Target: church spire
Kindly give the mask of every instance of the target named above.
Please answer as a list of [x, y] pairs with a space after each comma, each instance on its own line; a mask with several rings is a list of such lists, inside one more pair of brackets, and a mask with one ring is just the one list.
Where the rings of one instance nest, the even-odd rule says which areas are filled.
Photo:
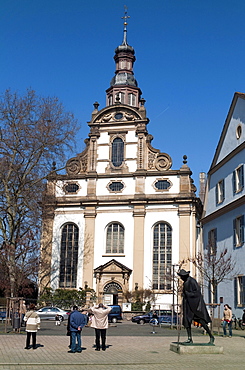
[[107, 96], [107, 105], [113, 105], [116, 103], [126, 104], [134, 107], [139, 108], [140, 104], [141, 91], [138, 87], [137, 81], [134, 76], [133, 67], [134, 63], [136, 59], [134, 54], [135, 54], [134, 48], [128, 44], [127, 39], [127, 19], [131, 17], [127, 14], [127, 8], [125, 5], [124, 10], [124, 16], [121, 18], [124, 19], [123, 42], [115, 50], [115, 54], [114, 59], [116, 63], [116, 68], [115, 75], [112, 79], [110, 84], [110, 88], [106, 90]]
[[127, 45], [127, 19], [131, 17], [129, 15], [128, 17], [127, 11], [127, 7], [125, 4], [124, 9], [124, 16], [121, 18], [124, 19], [124, 27], [123, 40], [122, 45]]

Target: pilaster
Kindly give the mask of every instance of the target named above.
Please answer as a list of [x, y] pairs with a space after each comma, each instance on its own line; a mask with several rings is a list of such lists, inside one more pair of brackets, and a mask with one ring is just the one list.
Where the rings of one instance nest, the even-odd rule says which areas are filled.
[[94, 246], [95, 224], [96, 210], [95, 206], [88, 206], [85, 209], [84, 214], [85, 222], [84, 241], [84, 245], [83, 268], [83, 282], [87, 281], [86, 285], [90, 288], [94, 287], [93, 286], [93, 280], [94, 258]]
[[135, 205], [133, 213], [134, 221], [134, 239], [133, 262], [133, 288], [134, 290], [136, 283], [138, 287], [143, 287], [144, 279], [144, 233], [145, 215], [146, 211], [144, 205]]

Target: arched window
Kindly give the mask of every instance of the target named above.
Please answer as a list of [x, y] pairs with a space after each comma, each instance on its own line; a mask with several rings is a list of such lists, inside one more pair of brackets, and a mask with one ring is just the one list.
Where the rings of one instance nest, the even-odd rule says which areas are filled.
[[118, 93], [120, 99], [121, 100], [119, 100], [121, 104], [124, 104], [125, 100], [125, 94], [121, 92]]
[[111, 160], [113, 165], [116, 167], [120, 167], [124, 159], [124, 143], [122, 139], [118, 137], [114, 139], [112, 143], [112, 156]]
[[172, 229], [167, 223], [161, 222], [154, 226], [153, 235], [153, 289], [158, 290], [171, 290], [171, 278], [172, 256]]
[[76, 288], [77, 273], [78, 253], [78, 233], [79, 235], [78, 227], [72, 223], [68, 223], [62, 228], [61, 241], [60, 264], [60, 271], [59, 288]]
[[128, 104], [132, 106], [135, 106], [136, 104], [136, 96], [134, 94], [130, 93], [129, 95], [128, 93]]
[[124, 228], [121, 224], [117, 223], [113, 223], [108, 226], [107, 230], [106, 241], [106, 253], [124, 253]]

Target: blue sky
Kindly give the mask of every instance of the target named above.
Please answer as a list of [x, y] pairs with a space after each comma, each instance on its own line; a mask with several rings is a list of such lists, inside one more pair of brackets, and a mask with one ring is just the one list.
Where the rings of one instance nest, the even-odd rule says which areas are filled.
[[77, 134], [77, 147], [74, 153], [81, 152], [84, 147], [83, 140], [87, 137], [89, 130], [87, 124], [91, 117], [94, 102], [98, 101], [102, 109], [105, 105], [105, 92], [115, 71], [114, 50], [122, 42], [124, 5], [128, 6], [128, 43], [135, 48], [136, 60], [134, 67], [135, 76], [146, 100], [147, 115], [150, 120], [147, 131], [155, 137], [151, 145], [172, 156], [173, 163], [172, 169], [179, 169], [182, 164], [182, 157], [186, 154], [197, 187], [199, 172], [208, 172], [234, 92], [245, 92], [245, 75], [244, 71], [245, 53], [245, 34], [244, 30], [245, 8], [244, 0], [131, 0], [125, 1], [117, 0], [0, 0], [0, 33], [1, 57], [0, 71], [1, 93], [7, 89], [22, 92], [31, 87], [40, 95], [49, 96], [57, 96], [68, 110], [73, 112], [81, 125], [81, 129]]

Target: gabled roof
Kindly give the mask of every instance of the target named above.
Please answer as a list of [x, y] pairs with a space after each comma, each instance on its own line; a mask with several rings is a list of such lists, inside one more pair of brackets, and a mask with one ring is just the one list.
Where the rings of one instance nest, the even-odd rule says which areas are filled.
[[114, 259], [111, 260], [103, 265], [101, 265], [98, 267], [94, 269], [94, 273], [102, 272], [102, 271], [106, 270], [109, 266], [113, 265], [117, 266], [120, 270], [124, 272], [128, 272], [130, 275], [131, 273], [133, 271], [121, 263]]
[[245, 100], [245, 93], [236, 92], [234, 95], [230, 108], [228, 112], [227, 117], [224, 124], [223, 128], [214, 156], [209, 172], [210, 172], [213, 167], [218, 163], [218, 159], [221, 152], [222, 147], [224, 143], [224, 142], [227, 132], [229, 126], [235, 109], [238, 99], [240, 98], [244, 100]]

